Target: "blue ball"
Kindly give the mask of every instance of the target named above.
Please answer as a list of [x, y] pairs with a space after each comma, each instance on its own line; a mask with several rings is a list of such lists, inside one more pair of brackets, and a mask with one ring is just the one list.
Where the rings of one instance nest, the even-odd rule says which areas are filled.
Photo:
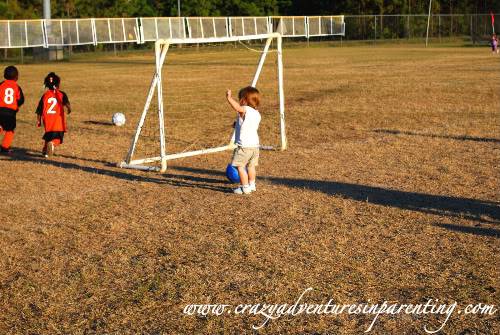
[[240, 179], [237, 167], [233, 166], [230, 164], [228, 164], [226, 170], [226, 176], [230, 182], [231, 181], [233, 183], [240, 183]]

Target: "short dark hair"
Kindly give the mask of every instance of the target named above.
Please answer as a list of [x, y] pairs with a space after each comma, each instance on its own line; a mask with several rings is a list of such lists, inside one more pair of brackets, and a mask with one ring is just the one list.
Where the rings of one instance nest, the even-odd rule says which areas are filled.
[[52, 89], [59, 88], [60, 82], [61, 81], [59, 76], [53, 72], [51, 72], [45, 77], [44, 82], [45, 87], [46, 87], [52, 90]]
[[258, 108], [260, 104], [260, 94], [259, 90], [254, 87], [250, 86], [249, 86], [242, 88], [239, 92], [238, 96], [240, 101], [243, 100], [251, 107], [254, 108]]
[[7, 66], [4, 70], [4, 78], [8, 80], [13, 80], [17, 79], [19, 74], [18, 69], [14, 66]]

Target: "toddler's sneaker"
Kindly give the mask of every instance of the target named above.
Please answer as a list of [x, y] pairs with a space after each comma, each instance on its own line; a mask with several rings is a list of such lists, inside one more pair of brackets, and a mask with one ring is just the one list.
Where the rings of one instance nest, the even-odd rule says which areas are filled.
[[250, 183], [249, 186], [251, 192], [255, 192], [256, 190], [256, 184], [254, 183]]
[[252, 192], [249, 185], [244, 185], [246, 186], [241, 186], [236, 189], [233, 190], [233, 193], [236, 194], [240, 195], [245, 194], [250, 194]]

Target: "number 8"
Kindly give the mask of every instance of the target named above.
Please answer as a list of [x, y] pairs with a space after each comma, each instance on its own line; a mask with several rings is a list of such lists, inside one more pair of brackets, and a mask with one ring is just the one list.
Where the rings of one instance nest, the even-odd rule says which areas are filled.
[[6, 88], [5, 90], [4, 97], [4, 102], [9, 105], [13, 103], [14, 101], [14, 89], [10, 88]]

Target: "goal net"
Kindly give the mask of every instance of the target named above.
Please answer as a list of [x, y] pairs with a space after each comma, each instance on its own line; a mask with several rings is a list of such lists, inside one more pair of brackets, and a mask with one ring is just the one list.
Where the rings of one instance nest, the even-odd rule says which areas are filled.
[[[263, 115], [259, 130], [261, 149], [286, 150], [285, 113], [283, 83], [282, 42], [280, 33], [272, 33], [249, 36], [240, 36], [158, 40], [155, 45], [155, 69], [144, 107], [140, 117], [125, 160], [119, 163], [119, 167], [165, 172], [169, 160], [230, 150], [234, 148], [234, 130], [233, 125], [237, 115], [226, 102], [225, 93], [227, 89], [231, 89], [236, 97], [240, 88], [250, 85], [259, 89], [264, 99], [258, 111]], [[178, 44], [183, 44], [183, 48], [172, 48]]]

